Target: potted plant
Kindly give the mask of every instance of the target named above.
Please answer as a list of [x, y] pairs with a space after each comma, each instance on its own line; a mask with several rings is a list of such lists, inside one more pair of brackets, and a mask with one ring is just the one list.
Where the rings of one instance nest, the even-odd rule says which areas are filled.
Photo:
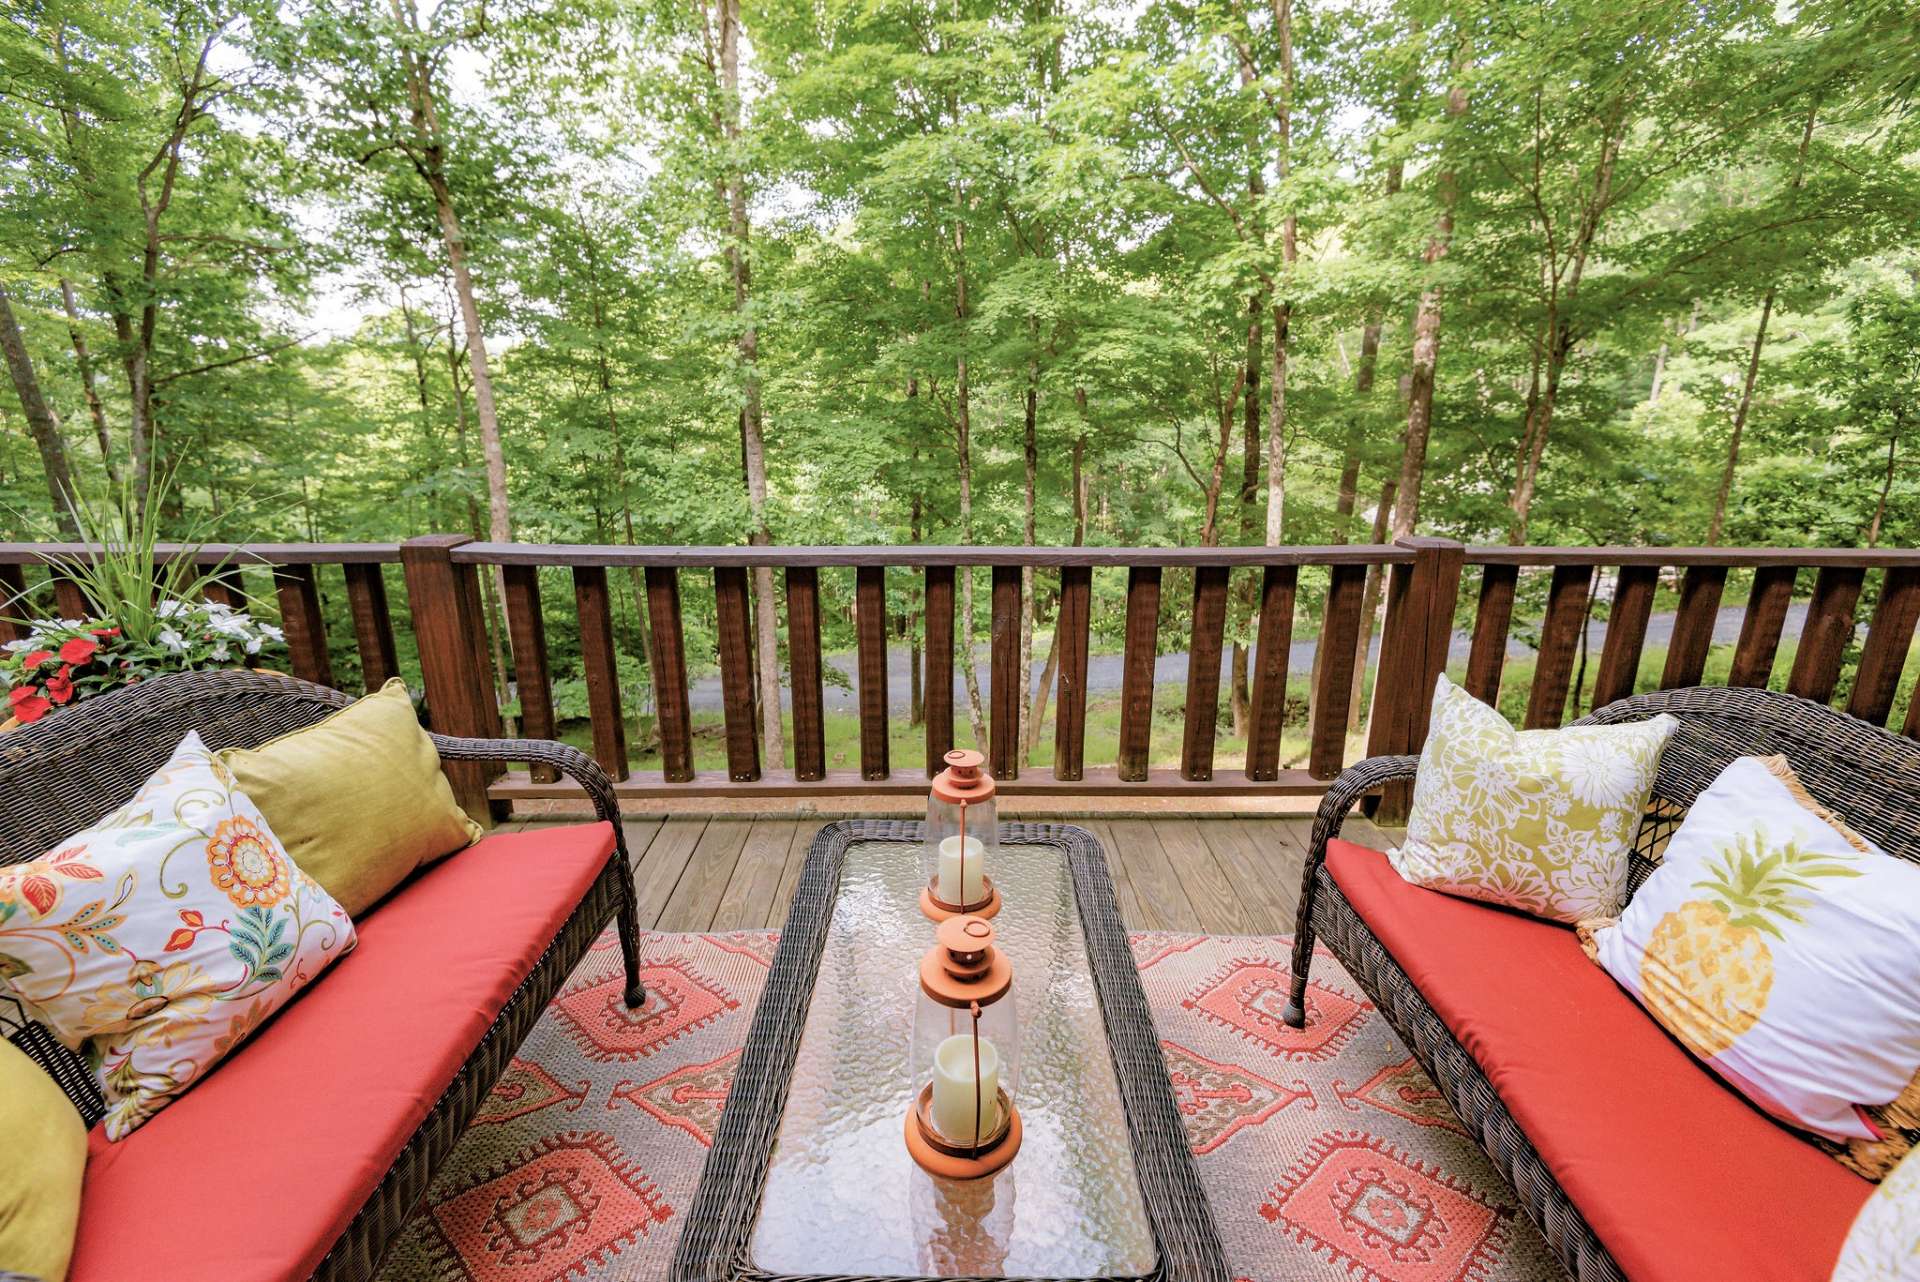
[[[28, 632], [0, 649], [0, 691], [5, 691], [0, 731], [36, 721], [94, 695], [164, 673], [217, 668], [258, 667], [285, 652], [282, 630], [253, 616], [252, 611], [202, 599], [206, 586], [228, 566], [229, 557], [205, 566], [197, 563], [206, 543], [195, 537], [164, 557], [159, 553], [160, 515], [167, 487], [162, 481], [144, 505], [134, 502], [131, 486], [123, 485], [112, 506], [104, 511], [75, 495], [72, 510], [82, 541], [99, 549], [87, 554], [49, 557], [50, 573], [75, 582], [92, 606], [85, 619], [13, 618]], [[13, 609], [15, 601], [0, 601], [0, 613]]]

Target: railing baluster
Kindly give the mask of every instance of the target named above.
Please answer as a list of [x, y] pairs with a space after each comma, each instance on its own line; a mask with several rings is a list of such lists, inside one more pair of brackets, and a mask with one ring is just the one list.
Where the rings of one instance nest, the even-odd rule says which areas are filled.
[[1056, 779], [1075, 781], [1084, 778], [1084, 751], [1091, 594], [1091, 568], [1087, 566], [1063, 566], [1060, 572], [1060, 598], [1055, 621], [1058, 655], [1054, 773]]
[[1699, 565], [1688, 568], [1683, 578], [1668, 653], [1661, 680], [1661, 689], [1690, 687], [1700, 684], [1710, 647], [1727, 573], [1725, 565]]
[[[378, 689], [399, 672], [383, 571], [379, 562], [347, 563], [343, 567], [365, 689], [370, 692]], [[514, 642], [516, 658], [520, 649], [517, 637]]]
[[16, 618], [25, 619], [31, 616], [32, 612], [26, 599], [26, 585], [23, 567], [17, 564], [0, 564], [0, 643], [22, 639], [26, 634], [26, 627], [9, 621]]
[[1023, 586], [1020, 566], [996, 566], [992, 568], [990, 653], [989, 768], [996, 779], [1009, 780], [1018, 777], [1021, 756], [1019, 634]]
[[1727, 686], [1747, 688], [1765, 687], [1769, 682], [1797, 577], [1797, 567], [1790, 565], [1766, 565], [1755, 569], [1750, 593], [1728, 679]]
[[1204, 566], [1195, 568], [1191, 635], [1188, 658], [1188, 678], [1183, 723], [1181, 774], [1187, 780], [1211, 780], [1215, 739], [1217, 731], [1220, 672], [1230, 571], [1225, 566]]
[[953, 748], [955, 566], [930, 565], [925, 568], [924, 616], [925, 620], [925, 676], [923, 687], [926, 770], [930, 778], [944, 768], [943, 756]]
[[1554, 568], [1524, 724], [1526, 729], [1558, 727], [1563, 720], [1575, 653], [1584, 620], [1593, 569], [1585, 565], [1561, 565]]
[[291, 666], [296, 677], [322, 685], [333, 686], [334, 680], [327, 648], [324, 616], [318, 594], [314, 568], [310, 565], [288, 565], [275, 568], [273, 572]]
[[1147, 779], [1150, 751], [1152, 707], [1162, 571], [1159, 566], [1137, 566], [1130, 568], [1127, 595], [1117, 772], [1119, 780], [1133, 782]]
[[1366, 566], [1342, 563], [1331, 566], [1327, 602], [1317, 646], [1328, 647], [1319, 657], [1319, 676], [1313, 699], [1313, 716], [1310, 731], [1309, 773], [1326, 780], [1337, 775], [1344, 765], [1352, 683]]
[[1887, 569], [1861, 656], [1847, 708], [1849, 714], [1884, 726], [1896, 696], [1901, 673], [1920, 614], [1920, 568], [1898, 567]]
[[[553, 739], [556, 735], [546, 640], [537, 566], [510, 565], [503, 567], [506, 613], [521, 711], [520, 726], [524, 738]], [[559, 775], [551, 765], [533, 765], [529, 776], [536, 782], [555, 782]]]
[[[229, 564], [207, 575], [201, 582], [202, 598], [209, 602], [223, 605], [236, 610], [245, 610], [250, 608], [245, 596], [242, 572], [238, 564]], [[348, 572], [348, 582], [351, 591], [354, 570], [367, 567], [349, 565], [344, 567]]]
[[1518, 566], [1489, 564], [1483, 570], [1464, 688], [1475, 698], [1490, 705], [1498, 703], [1518, 576]]
[[786, 573], [795, 778], [801, 781], [815, 781], [825, 778], [823, 688], [817, 568], [809, 566], [788, 566]]
[[1279, 751], [1285, 722], [1287, 685], [1298, 568], [1292, 565], [1269, 565], [1263, 569], [1260, 603], [1260, 618], [1254, 654], [1246, 769], [1249, 779], [1267, 781], [1278, 779]]
[[579, 622], [583, 675], [587, 690], [594, 757], [615, 780], [626, 779], [629, 772], [625, 725], [619, 688], [617, 656], [613, 633], [611, 599], [605, 567], [601, 566], [575, 566], [572, 573]]
[[716, 567], [713, 572], [716, 609], [717, 647], [722, 689], [723, 713], [729, 778], [736, 782], [749, 782], [761, 777], [754, 702], [752, 642], [749, 630], [750, 613], [746, 569], [738, 567]]
[[1648, 627], [1658, 576], [1658, 566], [1621, 566], [1616, 582], [1600, 661], [1593, 688], [1592, 707], [1597, 708], [1633, 694]]
[[57, 611], [62, 618], [83, 619], [94, 613], [92, 608], [79, 584], [57, 571], [50, 574], [55, 596]]
[[1787, 692], [1822, 703], [1829, 701], [1839, 676], [1846, 647], [1854, 632], [1854, 614], [1864, 577], [1862, 567], [1829, 567], [1819, 571], [1787, 686]]
[[856, 626], [861, 768], [863, 780], [884, 780], [890, 775], [890, 746], [888, 730], [887, 649], [887, 618], [885, 588], [885, 569], [883, 565], [861, 565], [856, 570]]
[[667, 782], [690, 782], [694, 777], [691, 725], [678, 573], [672, 566], [648, 566], [645, 573], [651, 643], [649, 659], [655, 698], [656, 727], [661, 747], [663, 775]]

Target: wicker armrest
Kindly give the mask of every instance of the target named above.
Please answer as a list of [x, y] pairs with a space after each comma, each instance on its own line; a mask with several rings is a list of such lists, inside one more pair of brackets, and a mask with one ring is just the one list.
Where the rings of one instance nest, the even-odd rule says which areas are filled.
[[1304, 992], [1314, 939], [1312, 922], [1317, 872], [1324, 861], [1328, 843], [1339, 834], [1348, 813], [1359, 800], [1386, 783], [1413, 779], [1420, 759], [1413, 755], [1369, 757], [1343, 771], [1332, 783], [1318, 808], [1303, 870], [1294, 937], [1292, 996], [1282, 1016], [1288, 1024], [1299, 1028], [1305, 1023]]
[[592, 803], [597, 819], [613, 821], [618, 829], [619, 813], [611, 779], [596, 761], [578, 748], [553, 740], [465, 738], [431, 734], [431, 738], [442, 759], [450, 761], [516, 762], [550, 766], [578, 783]]

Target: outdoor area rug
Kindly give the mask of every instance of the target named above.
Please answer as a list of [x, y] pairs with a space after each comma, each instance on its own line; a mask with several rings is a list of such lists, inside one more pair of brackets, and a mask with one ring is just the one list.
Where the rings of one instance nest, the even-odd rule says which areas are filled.
[[[1280, 1021], [1289, 972], [1289, 939], [1144, 933], [1132, 939], [1188, 1133], [1235, 1278], [1254, 1282], [1529, 1282], [1563, 1277], [1515, 1199], [1357, 984], [1322, 950], [1312, 973], [1314, 1021], [1299, 1031]], [[624, 1010], [618, 942], [609, 930], [563, 987], [437, 1178], [383, 1271], [384, 1282], [653, 1282], [665, 1278], [777, 940], [775, 932], [642, 936], [648, 1003], [638, 1012]]]

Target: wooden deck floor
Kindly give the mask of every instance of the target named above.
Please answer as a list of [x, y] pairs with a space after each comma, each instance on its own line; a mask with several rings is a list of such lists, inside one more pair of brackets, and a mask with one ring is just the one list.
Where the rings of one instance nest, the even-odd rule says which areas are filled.
[[[1291, 931], [1311, 819], [1304, 818], [1205, 818], [1067, 819], [1094, 832], [1106, 850], [1125, 919], [1132, 928], [1228, 934], [1273, 934]], [[624, 826], [636, 870], [643, 927], [667, 931], [697, 931], [780, 927], [807, 851], [822, 821], [816, 818], [665, 817], [630, 818]], [[1384, 847], [1388, 838], [1356, 814], [1344, 828], [1348, 837]], [[528, 819], [509, 828], [537, 827], [554, 821]]]

